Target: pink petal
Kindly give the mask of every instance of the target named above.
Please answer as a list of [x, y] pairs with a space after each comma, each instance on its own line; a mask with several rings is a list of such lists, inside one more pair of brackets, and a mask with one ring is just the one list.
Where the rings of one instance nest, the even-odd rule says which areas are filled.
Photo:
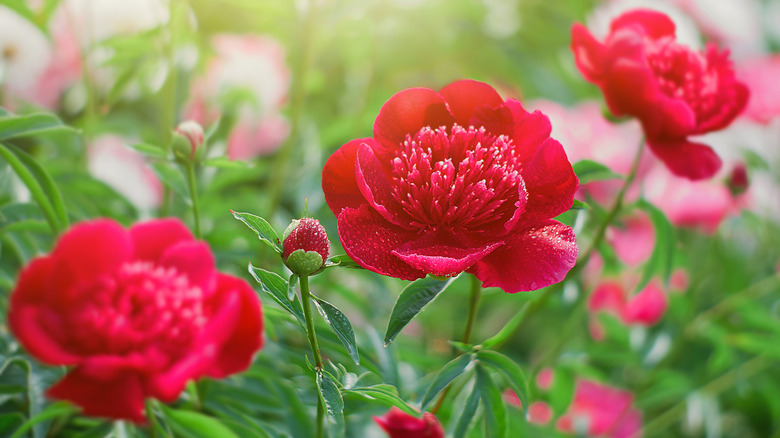
[[452, 83], [441, 90], [439, 94], [446, 100], [447, 104], [457, 123], [462, 127], [472, 126], [477, 127], [484, 126], [491, 132], [498, 135], [505, 134], [511, 134], [512, 119], [511, 115], [504, 105], [504, 101], [496, 91], [488, 84], [472, 80], [461, 80]]
[[[399, 92], [392, 96], [382, 107], [374, 123], [374, 137], [385, 152], [394, 151], [405, 139], [407, 135], [414, 135], [423, 127], [428, 126], [434, 129], [443, 126], [450, 126], [456, 121], [448, 109], [444, 98], [432, 90], [425, 88], [411, 88]], [[384, 157], [385, 154], [377, 150], [377, 155]]]
[[181, 241], [168, 248], [161, 256], [159, 260], [159, 266], [175, 268], [180, 274], [184, 274], [188, 278], [191, 285], [199, 286], [204, 293], [208, 294], [212, 292], [216, 282], [217, 272], [214, 257], [207, 243], [200, 241], [190, 240], [192, 241]]
[[574, 55], [576, 65], [586, 80], [593, 83], [597, 83], [602, 80], [603, 73], [605, 65], [604, 52], [604, 45], [595, 39], [588, 29], [581, 24], [575, 23], [572, 28], [572, 36], [571, 49]]
[[629, 27], [638, 27], [644, 30], [644, 33], [654, 39], [658, 39], [665, 36], [669, 36], [674, 37], [676, 30], [674, 22], [665, 14], [660, 12], [648, 9], [636, 9], [621, 15], [611, 22], [611, 27], [612, 33], [622, 28]]
[[640, 292], [631, 298], [626, 304], [621, 313], [625, 322], [629, 324], [635, 324], [652, 325], [658, 322], [663, 316], [667, 308], [667, 298], [665, 293], [657, 281], [652, 281]]
[[655, 231], [651, 221], [647, 215], [643, 213], [637, 213], [625, 219], [622, 227], [612, 226], [607, 231], [607, 240], [613, 247], [619, 259], [624, 263], [628, 265], [635, 266], [642, 264], [650, 257], [655, 246]]
[[381, 274], [407, 280], [412, 280], [424, 277], [427, 273], [409, 265], [393, 254], [392, 251], [410, 241], [417, 239], [417, 233], [403, 229], [388, 222], [368, 205], [365, 204], [356, 209], [346, 208], [338, 215], [338, 228], [340, 240], [346, 252], [352, 259], [365, 268]]
[[402, 226], [409, 224], [410, 219], [392, 195], [392, 180], [386, 173], [371, 147], [366, 144], [361, 144], [358, 149], [357, 155], [356, 176], [357, 184], [365, 200], [383, 217], [395, 225]]
[[415, 240], [407, 243], [392, 251], [393, 254], [416, 269], [438, 276], [454, 276], [466, 269], [500, 246], [504, 242], [468, 242], [465, 237], [465, 233], [457, 230], [439, 230], [430, 232]]
[[213, 300], [220, 300], [226, 291], [237, 291], [240, 299], [238, 322], [231, 336], [224, 342], [220, 346], [214, 362], [209, 369], [207, 373], [210, 377], [221, 378], [231, 374], [243, 371], [248, 368], [255, 353], [263, 347], [263, 325], [262, 304], [251, 286], [242, 279], [226, 275], [219, 274], [218, 292]]
[[523, 216], [523, 220], [539, 220], [552, 218], [570, 209], [576, 192], [579, 186], [579, 181], [575, 174], [562, 146], [555, 139], [549, 139], [542, 144], [535, 156], [525, 164], [522, 174], [528, 194], [528, 198]]
[[129, 233], [133, 243], [134, 251], [134, 258], [138, 260], [157, 261], [169, 247], [179, 242], [193, 240], [193, 236], [187, 227], [178, 218], [166, 218], [164, 219], [152, 220], [134, 225], [130, 228]]
[[625, 291], [622, 285], [612, 281], [607, 281], [597, 286], [590, 296], [587, 303], [588, 310], [593, 313], [603, 311], [609, 311], [618, 314], [622, 310], [625, 303]]
[[144, 413], [144, 396], [140, 378], [137, 374], [129, 373], [120, 374], [111, 379], [102, 380], [93, 378], [82, 371], [79, 366], [72, 370], [61, 380], [47, 391], [48, 396], [57, 399], [67, 400], [73, 402], [81, 407], [85, 415], [104, 417], [120, 420], [128, 420], [137, 423], [145, 423], [146, 419]]
[[578, 251], [574, 234], [571, 228], [556, 221], [546, 220], [516, 231], [506, 236], [506, 244], [493, 251], [474, 265], [469, 271], [476, 275], [483, 283], [483, 287], [498, 287], [509, 293], [539, 289], [561, 281], [575, 264]]
[[[62, 289], [72, 288], [77, 286], [79, 282], [92, 280], [104, 274], [111, 274], [120, 266], [131, 258], [132, 252], [131, 241], [125, 229], [115, 221], [108, 219], [99, 219], [80, 223], [75, 225], [62, 235], [50, 257], [57, 261], [54, 271], [54, 277]], [[68, 294], [61, 290], [59, 296], [52, 294], [53, 298], [57, 300], [68, 300]]]
[[676, 175], [693, 180], [707, 179], [713, 176], [720, 169], [722, 162], [715, 152], [709, 146], [702, 144], [689, 141], [685, 139], [678, 140], [656, 140], [648, 141], [648, 144], [656, 156], [663, 161], [670, 171]]
[[328, 159], [323, 168], [322, 187], [327, 204], [336, 216], [346, 207], [357, 208], [366, 202], [357, 184], [355, 170], [357, 159], [357, 152], [360, 145], [364, 143], [371, 145], [375, 142], [370, 138], [351, 140], [339, 149]]

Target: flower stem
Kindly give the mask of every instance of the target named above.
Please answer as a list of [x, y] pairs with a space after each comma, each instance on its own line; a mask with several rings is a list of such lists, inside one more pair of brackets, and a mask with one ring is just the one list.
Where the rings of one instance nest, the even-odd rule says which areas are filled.
[[[470, 293], [470, 298], [468, 311], [466, 325], [462, 339], [462, 344], [469, 344], [470, 342], [474, 323], [479, 306], [481, 295], [481, 282], [476, 276], [470, 275], [471, 284]], [[450, 390], [451, 385], [448, 385], [443, 391], [437, 403], [431, 412], [435, 415], [441, 407]]]
[[196, 239], [201, 237], [200, 221], [198, 202], [198, 197], [194, 163], [189, 162], [184, 166], [186, 167], [187, 179], [191, 197], [194, 218], [195, 230]]
[[[311, 298], [307, 276], [301, 276], [299, 279], [303, 309], [306, 323], [307, 334], [314, 358], [316, 369], [323, 369], [323, 364], [316, 336], [311, 309]], [[324, 435], [324, 408], [322, 400], [318, 396], [317, 413], [317, 438], [322, 438]]]
[[158, 438], [158, 424], [157, 419], [154, 412], [152, 399], [145, 399], [145, 408], [147, 419], [149, 423], [149, 432], [150, 438]]

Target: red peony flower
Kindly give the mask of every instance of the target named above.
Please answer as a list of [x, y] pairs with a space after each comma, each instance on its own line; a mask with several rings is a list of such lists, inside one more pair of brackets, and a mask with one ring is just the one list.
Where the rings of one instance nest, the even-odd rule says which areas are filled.
[[725, 128], [745, 108], [749, 93], [747, 87], [737, 80], [727, 51], [719, 52], [715, 45], [709, 45], [702, 54], [675, 41], [675, 25], [666, 15], [655, 11], [639, 9], [621, 15], [612, 22], [610, 33], [603, 42], [598, 42], [582, 24], [574, 24], [572, 31], [572, 47], [578, 68], [587, 80], [599, 86], [604, 94], [608, 106], [615, 115], [628, 115], [637, 117], [642, 123], [649, 146], [674, 174], [692, 179], [704, 179], [713, 176], [721, 165], [720, 159], [708, 145], [689, 141], [687, 137]]
[[428, 412], [424, 413], [423, 418], [418, 418], [408, 414], [393, 406], [383, 417], [374, 417], [375, 422], [388, 434], [390, 438], [445, 438], [444, 430], [434, 414]]
[[576, 384], [574, 398], [566, 414], [559, 418], [556, 425], [559, 430], [570, 433], [577, 431], [579, 425], [587, 425], [587, 435], [614, 438], [641, 438], [642, 413], [636, 409], [632, 407], [633, 396], [630, 392], [598, 383], [594, 381], [580, 379]]
[[549, 137], [551, 128], [548, 118], [540, 112], [529, 113], [514, 99], [503, 100], [490, 85], [470, 80], [454, 82], [439, 92], [424, 88], [407, 89], [394, 95], [382, 108], [374, 124], [374, 138], [357, 139], [345, 144], [328, 159], [323, 171], [323, 189], [328, 205], [338, 218], [339, 238], [348, 255], [364, 267], [384, 275], [410, 280], [430, 275], [453, 276], [465, 270], [477, 276], [486, 287], [497, 286], [510, 293], [538, 289], [562, 280], [575, 262], [577, 251], [573, 229], [551, 219], [570, 208], [578, 182], [561, 144]]
[[254, 353], [262, 347], [262, 308], [253, 289], [243, 280], [217, 272], [212, 254], [206, 243], [194, 240], [187, 228], [177, 219], [156, 220], [138, 224], [126, 230], [112, 220], [100, 219], [76, 225], [61, 237], [50, 255], [34, 259], [22, 272], [10, 299], [9, 321], [11, 330], [29, 353], [45, 363], [72, 367], [65, 377], [47, 391], [49, 397], [74, 401], [88, 415], [144, 422], [144, 399], [150, 396], [169, 403], [177, 398], [187, 381], [206, 376], [221, 378], [248, 368]]

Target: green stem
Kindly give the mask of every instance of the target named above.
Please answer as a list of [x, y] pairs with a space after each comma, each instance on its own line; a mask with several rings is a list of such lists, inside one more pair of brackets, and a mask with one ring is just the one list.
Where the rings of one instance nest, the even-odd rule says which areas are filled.
[[157, 419], [154, 412], [152, 399], [145, 399], [145, 408], [147, 419], [149, 423], [149, 432], [150, 438], [158, 438], [158, 424]]
[[470, 343], [473, 326], [479, 306], [479, 302], [481, 297], [481, 284], [479, 279], [475, 275], [470, 275], [471, 280], [470, 299], [465, 330], [461, 343], [468, 344]]
[[[773, 362], [760, 355], [755, 357], [744, 363], [738, 368], [730, 370], [699, 389], [698, 391], [712, 395], [717, 395], [733, 387], [739, 379], [745, 379], [761, 371]], [[665, 436], [669, 428], [678, 420], [680, 415], [684, 413], [687, 403], [686, 398], [673, 406], [646, 424], [641, 432], [646, 437], [650, 437], [656, 434]], [[631, 438], [638, 438], [639, 435], [635, 435]]]
[[[307, 275], [299, 278], [303, 309], [305, 318], [308, 338], [314, 358], [316, 369], [323, 369], [323, 364], [316, 336], [313, 320], [311, 306], [311, 297]], [[322, 438], [324, 435], [324, 410], [323, 401], [318, 396], [317, 413], [317, 438]]]
[[189, 189], [190, 190], [195, 226], [195, 234], [196, 238], [201, 238], [200, 220], [198, 202], [197, 188], [194, 164], [189, 162], [185, 164]]

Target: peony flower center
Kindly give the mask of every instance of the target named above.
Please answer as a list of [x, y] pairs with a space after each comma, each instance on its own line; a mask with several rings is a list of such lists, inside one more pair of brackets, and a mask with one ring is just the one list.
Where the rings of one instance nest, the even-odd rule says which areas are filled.
[[76, 340], [72, 343], [83, 349], [85, 353], [121, 355], [153, 347], [168, 357], [177, 357], [187, 350], [207, 321], [208, 316], [203, 306], [204, 294], [200, 287], [191, 285], [187, 277], [181, 274], [174, 268], [156, 266], [149, 262], [136, 261], [123, 264], [115, 275], [102, 277], [85, 288], [80, 295], [82, 302], [76, 304], [79, 311], [74, 314], [70, 322], [74, 328]]
[[684, 100], [693, 110], [699, 122], [707, 119], [718, 107], [720, 88], [720, 72], [703, 54], [692, 50], [686, 46], [679, 44], [671, 37], [666, 37], [647, 45], [646, 58], [657, 79], [661, 92], [672, 98]]
[[422, 229], [440, 226], [474, 228], [500, 220], [506, 222], [513, 214], [520, 196], [518, 187], [522, 185], [521, 164], [511, 140], [505, 136], [495, 136], [482, 128], [463, 128], [455, 124], [449, 131], [444, 127], [435, 129], [424, 127], [413, 136], [408, 135], [392, 161], [393, 190], [392, 195], [412, 218], [412, 226]]

